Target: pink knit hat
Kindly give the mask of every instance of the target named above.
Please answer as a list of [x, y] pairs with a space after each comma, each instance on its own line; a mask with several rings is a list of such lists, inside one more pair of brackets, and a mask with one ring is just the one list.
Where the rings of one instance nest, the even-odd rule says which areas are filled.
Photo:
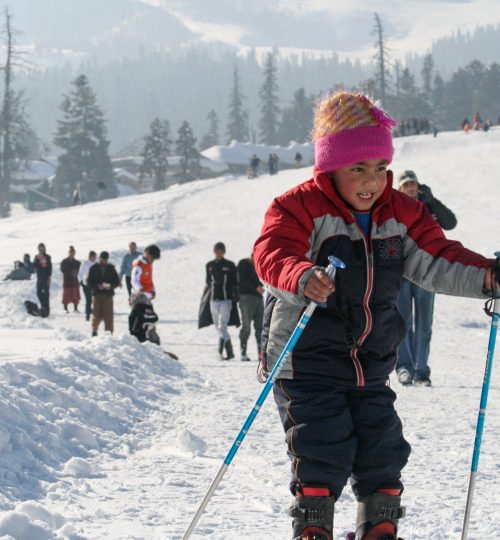
[[322, 171], [334, 171], [354, 163], [375, 159], [385, 159], [389, 164], [392, 160], [393, 155], [392, 136], [392, 128], [396, 123], [386, 112], [379, 108], [367, 97], [360, 93], [339, 92], [320, 101], [315, 110], [313, 137], [315, 144], [315, 166]]

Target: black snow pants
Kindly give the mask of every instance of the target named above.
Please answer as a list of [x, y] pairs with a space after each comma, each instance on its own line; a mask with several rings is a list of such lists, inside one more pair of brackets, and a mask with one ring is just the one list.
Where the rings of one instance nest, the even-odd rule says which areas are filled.
[[411, 449], [409, 443], [403, 438], [401, 422], [394, 408], [396, 394], [386, 385], [364, 388], [339, 388], [326, 383], [298, 380], [278, 379], [274, 385], [274, 395], [286, 435], [289, 456], [292, 461], [292, 476], [290, 488], [295, 496], [298, 485], [328, 487], [333, 495], [338, 498], [350, 477], [355, 496], [359, 500], [381, 488], [402, 489], [401, 472], [407, 462]]

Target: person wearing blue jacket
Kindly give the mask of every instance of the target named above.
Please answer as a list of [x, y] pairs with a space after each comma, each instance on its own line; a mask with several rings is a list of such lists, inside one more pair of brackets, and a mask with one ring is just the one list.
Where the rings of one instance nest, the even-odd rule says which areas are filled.
[[136, 242], [132, 241], [129, 244], [129, 252], [125, 254], [122, 260], [119, 277], [121, 284], [124, 275], [125, 277], [126, 285], [128, 293], [129, 299], [131, 295], [132, 289], [131, 281], [132, 265], [133, 261], [138, 258], [141, 254], [137, 249]]

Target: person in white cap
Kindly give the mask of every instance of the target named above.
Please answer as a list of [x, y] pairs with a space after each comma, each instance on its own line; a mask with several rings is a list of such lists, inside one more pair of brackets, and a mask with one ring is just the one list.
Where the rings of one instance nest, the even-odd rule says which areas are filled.
[[[397, 373], [399, 382], [404, 385], [410, 385], [431, 386], [430, 373], [428, 362], [432, 332], [432, 328], [435, 293], [422, 288], [404, 278], [401, 285], [398, 308], [407, 325], [407, 334], [398, 351]], [[411, 197], [424, 203], [434, 218], [444, 230], [451, 230], [457, 225], [455, 214], [440, 201], [434, 197], [431, 190], [427, 185], [419, 183], [416, 173], [411, 170], [405, 170], [398, 176], [399, 190]]]

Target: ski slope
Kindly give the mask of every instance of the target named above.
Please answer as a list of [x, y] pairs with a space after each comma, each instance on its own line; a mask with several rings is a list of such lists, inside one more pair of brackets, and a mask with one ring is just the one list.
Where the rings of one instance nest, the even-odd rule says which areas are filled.
[[[215, 329], [197, 330], [198, 303], [203, 289], [205, 263], [212, 258], [212, 245], [219, 240], [226, 242], [227, 258], [236, 261], [250, 253], [261, 226], [264, 213], [273, 197], [309, 177], [311, 169], [297, 169], [252, 179], [231, 176], [174, 186], [166, 191], [39, 213], [17, 212], [0, 223], [1, 258], [0, 274], [4, 276], [26, 251], [33, 255], [40, 240], [46, 244], [54, 264], [50, 319], [33, 318], [24, 312], [23, 300], [36, 300], [35, 282], [0, 281], [0, 539], [26, 540], [70, 539], [75, 540], [180, 540], [262, 387], [255, 379], [256, 363], [220, 362], [215, 359]], [[407, 518], [401, 522], [401, 535], [407, 540], [460, 539], [489, 329], [481, 301], [440, 296], [436, 300], [434, 331], [430, 360], [433, 388], [404, 388], [391, 381], [399, 397], [396, 404], [413, 451], [404, 475]], [[486, 133], [446, 133], [396, 139], [393, 171], [411, 168], [458, 217], [458, 227], [447, 235], [488, 256], [500, 248], [500, 222], [497, 155], [500, 144], [500, 128]], [[265, 404], [191, 538], [195, 539], [254, 540], [290, 538], [288, 477], [289, 467], [281, 425], [271, 397]], [[163, 250], [154, 270], [158, 293], [155, 306], [160, 318], [159, 331], [164, 349], [178, 353], [181, 362], [170, 360], [155, 345], [141, 345], [127, 334], [128, 306], [124, 287], [115, 296], [115, 334], [90, 339], [90, 326], [81, 314], [64, 314], [61, 303], [61, 275], [57, 267], [71, 243], [82, 260], [90, 249], [110, 251], [111, 261], [118, 267], [131, 239], [141, 247], [156, 241]], [[494, 367], [470, 530], [469, 540], [500, 539], [499, 365]], [[336, 506], [335, 538], [344, 538], [355, 522], [356, 503], [348, 486]], [[231, 329], [234, 345], [238, 343], [237, 330]]]

